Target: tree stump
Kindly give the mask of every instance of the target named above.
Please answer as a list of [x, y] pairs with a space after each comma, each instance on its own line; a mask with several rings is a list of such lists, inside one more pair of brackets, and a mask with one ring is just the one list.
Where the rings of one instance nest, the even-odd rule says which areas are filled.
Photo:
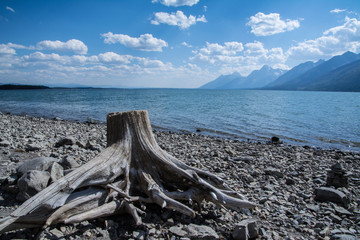
[[93, 159], [52, 184], [25, 202], [9, 216], [0, 220], [0, 232], [23, 228], [47, 226], [58, 223], [74, 223], [125, 212], [131, 214], [137, 224], [142, 224], [141, 216], [144, 212], [138, 207], [145, 203], [154, 203], [159, 205], [163, 208], [173, 209], [186, 215], [194, 217], [196, 212], [192, 208], [195, 202], [200, 208], [200, 203], [204, 200], [236, 210], [243, 208], [252, 208], [258, 205], [246, 200], [240, 195], [233, 191], [218, 177], [208, 172], [188, 166], [170, 155], [159, 147], [154, 137], [148, 116], [147, 111], [129, 111], [131, 112], [110, 113], [107, 117], [107, 148]]

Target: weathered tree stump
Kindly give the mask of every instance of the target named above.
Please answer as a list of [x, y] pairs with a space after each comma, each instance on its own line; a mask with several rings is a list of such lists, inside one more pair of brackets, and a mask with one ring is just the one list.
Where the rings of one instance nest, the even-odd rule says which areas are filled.
[[52, 184], [25, 202], [9, 216], [0, 220], [0, 233], [15, 229], [46, 226], [58, 223], [74, 223], [90, 219], [107, 216], [124, 212], [131, 214], [137, 224], [143, 223], [139, 215], [145, 213], [138, 207], [145, 203], [155, 203], [164, 208], [174, 209], [186, 215], [194, 217], [196, 212], [191, 208], [195, 202], [200, 208], [200, 203], [205, 200], [236, 210], [243, 208], [252, 208], [257, 205], [246, 200], [240, 195], [233, 191], [218, 177], [208, 172], [188, 166], [176, 159], [160, 148], [154, 138], [147, 112], [143, 111], [132, 111], [128, 112], [112, 113], [107, 116], [107, 148], [93, 159]]

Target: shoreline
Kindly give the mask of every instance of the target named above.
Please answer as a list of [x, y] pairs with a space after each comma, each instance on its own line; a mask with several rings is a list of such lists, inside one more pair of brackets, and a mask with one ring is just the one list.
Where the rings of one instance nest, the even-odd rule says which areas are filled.
[[[51, 226], [43, 230], [21, 230], [2, 234], [1, 239], [24, 238], [36, 238], [51, 239], [55, 233], [66, 239], [93, 239], [100, 238], [107, 239], [113, 235], [123, 239], [137, 238], [133, 236], [139, 232], [148, 239], [180, 239], [172, 227], [183, 227], [192, 224], [210, 227], [223, 239], [230, 239], [236, 225], [244, 219], [254, 219], [258, 221], [260, 235], [258, 239], [331, 239], [337, 234], [342, 234], [360, 237], [360, 153], [352, 151], [345, 151], [334, 149], [328, 150], [304, 146], [240, 141], [203, 135], [196, 133], [183, 134], [154, 130], [155, 137], [160, 147], [188, 165], [211, 172], [224, 179], [229, 186], [245, 196], [261, 206], [251, 211], [235, 211], [218, 208], [208, 204], [202, 204], [203, 212], [197, 214], [195, 219], [185, 218], [181, 214], [152, 206], [153, 211], [144, 217], [144, 225], [138, 228], [129, 216], [118, 216], [71, 225], [62, 224]], [[81, 165], [89, 161], [106, 147], [106, 124], [83, 123], [26, 116], [10, 115], [0, 113], [0, 172], [0, 183], [2, 188], [15, 173], [18, 165], [27, 160], [37, 156], [53, 157], [59, 159], [70, 157]], [[338, 188], [351, 200], [347, 209], [331, 202], [319, 202], [314, 199], [315, 190], [325, 185], [328, 171], [334, 163], [341, 163], [349, 176], [349, 188]], [[7, 216], [20, 204], [11, 193], [0, 189], [0, 217]], [[72, 137], [77, 144], [55, 147], [56, 142], [65, 137]], [[113, 223], [111, 229], [103, 222]], [[89, 143], [90, 148], [80, 147]]]
[[[194, 134], [200, 136], [207, 137], [215, 139], [221, 139], [234, 141], [238, 141], [246, 143], [253, 143], [267, 144], [272, 143], [271, 138], [263, 137], [259, 139], [252, 139], [244, 137], [236, 136], [231, 136], [231, 134], [216, 134], [217, 130], [212, 130], [213, 134], [208, 134], [200, 128], [196, 128], [194, 132], [182, 129], [171, 129], [151, 124], [153, 132], [160, 132], [172, 134], [178, 134], [183, 135]], [[64, 119], [57, 117], [52, 117], [32, 115], [25, 112], [24, 113], [16, 114], [9, 112], [1, 112], [0, 110], [0, 114], [8, 115], [12, 115], [22, 117], [38, 118], [43, 119], [58, 121], [63, 121], [72, 123], [85, 124], [97, 124], [106, 126], [106, 121], [103, 121], [90, 118], [84, 121], [78, 120]], [[292, 139], [292, 142], [296, 142], [297, 144], [290, 143], [286, 140], [290, 139], [280, 139], [279, 138], [280, 142], [275, 144], [280, 144], [289, 146], [309, 148], [324, 150], [328, 150], [349, 152], [360, 153], [360, 150], [356, 150], [344, 148], [329, 147], [325, 147], [307, 144], [307, 142], [300, 140], [296, 139]], [[275, 134], [273, 137], [277, 137]]]

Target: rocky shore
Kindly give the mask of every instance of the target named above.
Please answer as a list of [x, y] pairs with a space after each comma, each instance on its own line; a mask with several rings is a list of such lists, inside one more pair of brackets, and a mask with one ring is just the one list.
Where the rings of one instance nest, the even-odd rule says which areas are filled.
[[[0, 239], [187, 239], [360, 239], [360, 153], [335, 150], [327, 150], [304, 146], [290, 146], [277, 141], [258, 143], [216, 138], [195, 134], [183, 134], [155, 131], [156, 139], [161, 147], [186, 164], [214, 173], [227, 181], [228, 185], [260, 206], [253, 210], [245, 210], [238, 212], [217, 207], [211, 204], [203, 203], [201, 212], [193, 219], [172, 211], [153, 205], [147, 206], [146, 214], [143, 218], [143, 225], [137, 227], [130, 216], [123, 215], [82, 222], [74, 225], [59, 224], [42, 229], [38, 228], [8, 232], [0, 235]], [[105, 124], [71, 122], [58, 119], [47, 119], [28, 116], [18, 116], [0, 113], [0, 217], [7, 216], [21, 204], [19, 193], [19, 166], [32, 159], [40, 157], [51, 157], [64, 171], [60, 174], [66, 174], [66, 164], [76, 167], [85, 163], [97, 155], [106, 145], [106, 128]]]

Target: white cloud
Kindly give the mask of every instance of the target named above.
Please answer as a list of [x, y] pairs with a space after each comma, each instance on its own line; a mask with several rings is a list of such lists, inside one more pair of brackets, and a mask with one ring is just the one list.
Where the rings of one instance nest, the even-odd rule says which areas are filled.
[[180, 44], [186, 47], [190, 48], [194, 47], [192, 45], [187, 43], [188, 42], [183, 42]]
[[343, 25], [337, 26], [324, 31], [323, 35], [315, 39], [302, 42], [298, 43], [296, 46], [292, 46], [287, 52], [287, 55], [293, 59], [302, 60], [302, 61], [309, 60], [316, 60], [320, 58], [327, 58], [344, 53], [345, 51], [360, 52], [360, 20], [354, 18], [350, 18], [346, 17]]
[[86, 54], [88, 50], [87, 46], [81, 41], [76, 39], [71, 39], [66, 42], [62, 42], [58, 40], [54, 41], [47, 40], [37, 43], [37, 49], [40, 50], [47, 50], [66, 51], [72, 51], [79, 54]]
[[130, 61], [133, 57], [129, 55], [120, 55], [113, 52], [105, 52], [107, 53], [103, 53], [99, 54], [99, 59], [104, 62], [107, 63], [122, 63], [126, 64], [130, 63]]
[[268, 36], [288, 31], [291, 31], [295, 29], [300, 27], [300, 24], [298, 20], [294, 20], [286, 19], [285, 21], [280, 19], [280, 14], [276, 13], [271, 13], [267, 15], [261, 12], [260, 12], [255, 15], [250, 17], [250, 21], [246, 24], [251, 27], [251, 33], [252, 33], [257, 36]]
[[200, 53], [208, 55], [234, 55], [243, 50], [243, 44], [240, 42], [225, 42], [224, 45], [221, 45], [217, 43], [208, 43], [207, 41], [206, 45], [207, 46], [200, 49]]
[[180, 6], [192, 6], [198, 3], [200, 1], [198, 0], [152, 0], [152, 3], [154, 3], [158, 2], [164, 5], [169, 6], [179, 7]]
[[12, 8], [8, 6], [6, 6], [6, 10], [10, 11], [14, 13], [15, 13], [15, 10]]
[[0, 44], [0, 55], [12, 55], [16, 53], [16, 51], [12, 48], [10, 47], [6, 44]]
[[211, 68], [217, 67], [219, 72], [224, 73], [230, 73], [237, 71], [243, 75], [247, 75], [252, 71], [260, 68], [265, 64], [273, 67], [288, 68], [285, 64], [287, 57], [281, 48], [276, 48], [266, 49], [262, 43], [258, 41], [243, 44], [239, 42], [227, 42], [222, 45], [217, 43], [206, 43], [206, 46], [197, 51], [193, 51], [194, 55], [190, 60], [197, 61], [210, 64]]
[[168, 46], [167, 42], [161, 39], [158, 39], [152, 36], [152, 34], [144, 34], [137, 38], [122, 34], [114, 34], [111, 32], [107, 32], [109, 33], [102, 34], [100, 35], [104, 38], [104, 42], [108, 44], [112, 44], [119, 43], [129, 48], [135, 49], [143, 51], [159, 51], [161, 52], [163, 47], [167, 47]]
[[178, 10], [176, 13], [171, 13], [171, 14], [164, 12], [159, 12], [155, 13], [155, 19], [151, 20], [151, 24], [158, 25], [162, 23], [166, 24], [180, 27], [181, 29], [185, 29], [190, 27], [190, 26], [195, 24], [198, 22], [207, 22], [207, 21], [204, 15], [197, 17], [191, 15], [188, 17], [181, 11]]
[[347, 11], [346, 9], [339, 9], [337, 8], [332, 10], [331, 9], [330, 13], [339, 13]]

